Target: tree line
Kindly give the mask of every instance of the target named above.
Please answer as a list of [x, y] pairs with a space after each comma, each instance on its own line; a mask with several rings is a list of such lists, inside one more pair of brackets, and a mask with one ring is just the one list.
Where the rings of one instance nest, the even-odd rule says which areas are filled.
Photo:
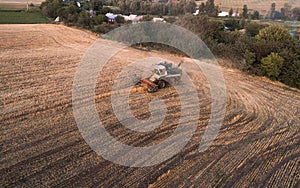
[[[181, 19], [174, 23], [184, 27], [199, 35], [198, 36], [203, 40], [213, 53], [216, 56], [222, 58], [231, 60], [236, 68], [240, 69], [249, 73], [267, 77], [271, 79], [280, 81], [290, 86], [295, 87], [300, 89], [300, 41], [292, 38], [288, 30], [278, 25], [262, 25], [253, 21], [248, 21], [242, 22], [233, 18], [228, 20], [223, 21], [212, 19], [205, 15], [200, 15], [196, 16], [188, 14]], [[224, 31], [224, 25], [230, 24], [234, 23], [233, 28], [243, 28], [247, 31], [243, 33], [237, 29], [230, 31]]]
[[[123, 14], [130, 13], [140, 14], [147, 13], [143, 20], [151, 20], [150, 14], [157, 15], [169, 15], [166, 20], [190, 30], [199, 36], [207, 45], [217, 57], [229, 59], [233, 62], [235, 67], [252, 74], [264, 76], [280, 81], [290, 86], [300, 88], [300, 42], [292, 38], [288, 30], [279, 26], [273, 25], [265, 25], [250, 20], [247, 11], [247, 7], [244, 7], [244, 11], [243, 18], [235, 18], [217, 19], [213, 18], [218, 12], [213, 0], [209, 0], [204, 4], [200, 5], [200, 14], [196, 16], [191, 14], [195, 9], [194, 1], [188, 1], [190, 4], [185, 0], [179, 2], [176, 6], [169, 3], [151, 3], [147, 1], [134, 1], [125, 0], [105, 1], [96, 0], [88, 2], [80, 7], [77, 6], [76, 2], [66, 3], [61, 0], [47, 0], [42, 3], [40, 8], [48, 17], [55, 18], [59, 16], [65, 24], [74, 25], [92, 30], [99, 33], [105, 33], [119, 26], [125, 22], [120, 16], [116, 18], [117, 24], [112, 25], [107, 23], [107, 19], [104, 14], [110, 12]], [[148, 44], [164, 50], [171, 50], [167, 46]], [[111, 5], [116, 5], [120, 8], [112, 8]], [[245, 34], [238, 30], [245, 29]], [[90, 14], [91, 10], [95, 15]]]

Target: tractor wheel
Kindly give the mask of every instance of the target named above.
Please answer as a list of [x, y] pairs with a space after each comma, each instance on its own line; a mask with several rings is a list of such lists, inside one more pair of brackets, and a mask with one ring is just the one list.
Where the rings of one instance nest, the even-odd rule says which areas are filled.
[[166, 87], [166, 82], [162, 80], [161, 79], [158, 83], [158, 88], [161, 89]]

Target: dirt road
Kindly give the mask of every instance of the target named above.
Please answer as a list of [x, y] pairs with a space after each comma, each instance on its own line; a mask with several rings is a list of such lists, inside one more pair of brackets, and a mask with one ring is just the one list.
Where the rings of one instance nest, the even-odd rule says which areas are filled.
[[[200, 117], [194, 117], [198, 122], [198, 128], [187, 146], [172, 158], [156, 166], [139, 168], [125, 167], [110, 162], [97, 155], [86, 143], [77, 128], [72, 109], [72, 84], [80, 60], [87, 49], [98, 38], [90, 33], [58, 25], [0, 25], [0, 53], [1, 65], [0, 76], [1, 108], [0, 182], [0, 187], [67, 186], [84, 187], [88, 186], [105, 187], [179, 187], [249, 187], [299, 187], [300, 138], [300, 91], [266, 79], [246, 75], [236, 70], [224, 69], [227, 92], [226, 114], [223, 125], [213, 145], [203, 153], [198, 153], [198, 145], [210, 116], [210, 104], [209, 89], [203, 74], [190, 63], [183, 64], [183, 68], [193, 79], [200, 97]], [[162, 52], [150, 52], [127, 48], [112, 59], [110, 66], [104, 67], [102, 77], [98, 80], [95, 91], [95, 99], [99, 116], [106, 128], [114, 137], [123, 142], [135, 146], [145, 146], [155, 144], [169, 137], [176, 127], [180, 113], [180, 104], [176, 93], [172, 86], [153, 94], [149, 94], [142, 90], [132, 92], [130, 105], [135, 116], [141, 119], [149, 118], [148, 102], [157, 97], [163, 98], [168, 108], [167, 115], [163, 124], [152, 132], [138, 134], [124, 129], [113, 113], [110, 101], [110, 93], [112, 82], [124, 66], [134, 58], [161, 57], [178, 63], [181, 59], [189, 63], [188, 59]]]

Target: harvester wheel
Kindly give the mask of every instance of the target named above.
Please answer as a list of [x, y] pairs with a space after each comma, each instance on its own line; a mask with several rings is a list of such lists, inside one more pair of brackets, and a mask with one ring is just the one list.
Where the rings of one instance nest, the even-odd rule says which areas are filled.
[[166, 86], [166, 82], [162, 80], [161, 79], [158, 83], [158, 87], [159, 89], [167, 87]]

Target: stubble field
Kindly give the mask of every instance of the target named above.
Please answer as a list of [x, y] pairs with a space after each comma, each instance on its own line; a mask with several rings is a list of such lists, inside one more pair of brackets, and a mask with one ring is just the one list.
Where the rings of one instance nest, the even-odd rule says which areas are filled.
[[[193, 80], [199, 95], [200, 117], [192, 117], [198, 124], [197, 130], [188, 144], [177, 155], [158, 165], [140, 168], [127, 167], [115, 164], [97, 155], [83, 139], [76, 125], [72, 107], [72, 89], [74, 77], [83, 54], [97, 39], [93, 34], [59, 25], [37, 24], [39, 25], [0, 25], [0, 50], [1, 68], [0, 75], [1, 109], [0, 182], [1, 187], [67, 186], [80, 187], [94, 186], [99, 187], [205, 187], [299, 187], [300, 138], [300, 91], [263, 78], [246, 75], [236, 70], [223, 68], [227, 91], [226, 113], [223, 125], [215, 141], [207, 151], [199, 154], [198, 146], [210, 116], [211, 101], [209, 87], [204, 75], [188, 59], [163, 52], [153, 51], [149, 52], [128, 48], [117, 54], [103, 70], [95, 88], [95, 101], [99, 116], [107, 130], [120, 141], [135, 146], [146, 146], [159, 143], [170, 136], [176, 127], [180, 113], [180, 105], [177, 94], [171, 86], [150, 95], [142, 89], [133, 90], [129, 101], [133, 114], [140, 119], [147, 119], [149, 115], [148, 103], [153, 99], [159, 97], [165, 101], [167, 108], [167, 116], [160, 127], [149, 133], [137, 133], [125, 129], [114, 115], [110, 102], [112, 82], [122, 68], [132, 61], [153, 56], [168, 59], [177, 63], [184, 61], [183, 68]], [[101, 39], [103, 43], [109, 45], [108, 41]]]

